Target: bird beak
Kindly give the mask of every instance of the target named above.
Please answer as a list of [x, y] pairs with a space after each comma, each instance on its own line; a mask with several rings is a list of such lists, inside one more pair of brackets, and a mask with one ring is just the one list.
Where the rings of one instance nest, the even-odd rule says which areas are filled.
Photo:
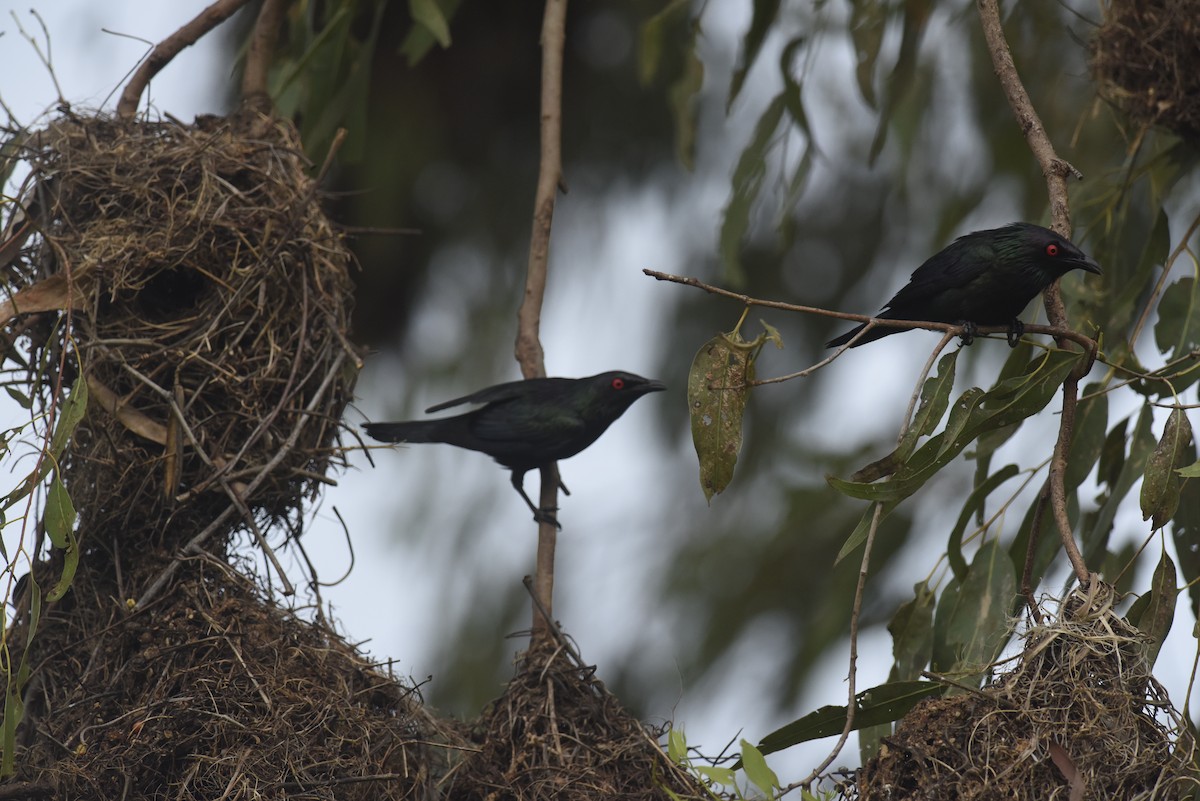
[[1093, 260], [1086, 256], [1072, 260], [1078, 268], [1097, 275], [1103, 275], [1102, 271], [1099, 265]]
[[657, 380], [648, 380], [644, 386], [644, 391], [646, 392], [665, 391], [667, 388], [664, 382]]

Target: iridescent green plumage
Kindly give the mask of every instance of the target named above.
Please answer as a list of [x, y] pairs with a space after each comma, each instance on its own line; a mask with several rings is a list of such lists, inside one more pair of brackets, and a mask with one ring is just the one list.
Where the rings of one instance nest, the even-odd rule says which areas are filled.
[[[913, 272], [909, 283], [892, 298], [877, 317], [884, 319], [924, 321], [955, 324], [970, 323], [981, 326], [1006, 325], [1019, 326], [1018, 315], [1035, 296], [1064, 274], [1074, 269], [1100, 274], [1100, 267], [1068, 240], [1043, 227], [1027, 223], [1015, 223], [1001, 228], [979, 231], [965, 235], [927, 260]], [[906, 330], [879, 325], [864, 334], [852, 347]], [[863, 324], [827, 343], [827, 347], [837, 347], [845, 344], [864, 328]]]

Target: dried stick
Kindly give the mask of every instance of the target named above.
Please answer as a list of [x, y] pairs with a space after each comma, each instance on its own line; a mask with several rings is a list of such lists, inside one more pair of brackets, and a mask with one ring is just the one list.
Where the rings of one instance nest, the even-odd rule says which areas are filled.
[[[556, 195], [562, 176], [561, 152], [562, 78], [567, 0], [547, 0], [541, 33], [542, 63], [540, 146], [540, 162], [533, 214], [529, 259], [523, 300], [518, 311], [518, 330], [515, 346], [515, 355], [525, 379], [545, 376], [544, 353], [539, 337], [540, 319], [546, 285], [550, 239]], [[538, 541], [533, 590], [534, 604], [531, 645], [539, 643], [551, 635], [553, 626], [551, 619], [557, 527], [551, 520], [541, 520], [538, 527]], [[557, 493], [560, 483], [556, 463], [541, 470], [540, 509], [554, 509], [557, 505]]]
[[[756, 306], [828, 317], [873, 325], [884, 324], [891, 328], [908, 329], [919, 329], [951, 333], [961, 337], [965, 332], [963, 326], [929, 321], [881, 319], [859, 314], [849, 313], [753, 297], [709, 284], [692, 277], [680, 276], [643, 268], [644, 274], [658, 280], [676, 283], [697, 288], [709, 293], [736, 300], [748, 306]], [[1077, 343], [1094, 359], [1098, 351], [1098, 343], [1090, 338], [1065, 326], [1049, 326], [1026, 324], [1023, 329], [1025, 333], [1052, 335], [1057, 341], [1068, 340]], [[772, 379], [760, 379], [753, 381], [753, 385], [773, 383], [795, 377], [801, 377], [813, 372], [813, 367], [799, 373]], [[1008, 326], [976, 326], [974, 334], [1008, 333]], [[849, 343], [817, 366], [822, 366], [850, 347]], [[865, 329], [859, 336], [866, 334]]]
[[[1067, 175], [1083, 176], [1074, 167], [1058, 156], [1018, 74], [1003, 31], [997, 0], [977, 0], [981, 24], [996, 74], [1033, 155], [1039, 163], [1047, 184], [1053, 231], [1068, 238], [1071, 231], [1069, 204], [1066, 182]], [[1075, 541], [1067, 512], [1064, 476], [1071, 441], [1078, 398], [1078, 381], [1092, 367], [1089, 359], [1082, 372], [1074, 372], [1063, 382], [1063, 406], [1058, 437], [1054, 449], [1049, 472], [1050, 504], [1064, 548], [1080, 584], [1086, 584], [1090, 578], [1090, 573]], [[1048, 319], [1052, 326], [1066, 328], [1066, 316], [1057, 281], [1044, 291], [1044, 301]]]
[[155, 46], [130, 79], [124, 88], [117, 106], [117, 116], [128, 119], [135, 115], [142, 95], [150, 80], [180, 52], [193, 44], [248, 3], [250, 0], [217, 0], [192, 20]]

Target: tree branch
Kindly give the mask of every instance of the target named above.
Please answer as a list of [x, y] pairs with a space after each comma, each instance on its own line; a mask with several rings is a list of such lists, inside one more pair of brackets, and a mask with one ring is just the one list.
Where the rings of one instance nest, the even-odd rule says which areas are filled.
[[123, 90], [117, 106], [117, 116], [128, 119], [135, 115], [142, 95], [150, 80], [180, 52], [193, 44], [248, 3], [250, 0], [217, 0], [192, 20], [155, 46], [130, 79]]
[[261, 8], [251, 36], [243, 74], [241, 92], [244, 107], [266, 113], [272, 108], [268, 88], [268, 79], [269, 69], [274, 56], [288, 0], [265, 0]]
[[[977, 0], [981, 25], [996, 74], [1029, 147], [1040, 166], [1046, 181], [1051, 213], [1051, 228], [1061, 236], [1069, 238], [1071, 231], [1069, 203], [1066, 181], [1067, 175], [1083, 176], [1074, 167], [1058, 156], [1019, 76], [1003, 31], [997, 0]], [[1086, 584], [1090, 579], [1090, 574], [1075, 542], [1066, 507], [1064, 476], [1068, 453], [1073, 435], [1073, 427], [1078, 399], [1078, 381], [1092, 367], [1090, 359], [1082, 372], [1075, 372], [1063, 382], [1063, 406], [1058, 439], [1055, 444], [1048, 477], [1051, 507], [1065, 551], [1081, 584]], [[1057, 281], [1043, 292], [1048, 321], [1054, 326], [1067, 328], [1065, 309]]]
[[[961, 337], [965, 332], [962, 325], [926, 321], [882, 319], [860, 314], [842, 312], [815, 307], [757, 298], [712, 285], [695, 278], [675, 275], [643, 268], [644, 274], [657, 280], [676, 283], [700, 289], [708, 293], [735, 300], [746, 305], [821, 316], [874, 325], [885, 324], [889, 327], [903, 329], [919, 329], [951, 333]], [[1045, 334], [1061, 341], [1072, 341], [1079, 345], [1094, 359], [1098, 351], [1098, 343], [1085, 335], [1066, 327], [1025, 324], [1024, 333]], [[1008, 326], [976, 326], [975, 335], [1008, 333]], [[774, 383], [794, 377], [801, 377], [812, 372], [811, 368], [803, 372], [772, 379], [758, 379], [753, 384]], [[847, 348], [848, 344], [817, 366], [823, 366]]]
[[[561, 137], [563, 62], [567, 0], [546, 0], [541, 34], [542, 62], [541, 85], [540, 162], [533, 214], [529, 259], [523, 300], [518, 311], [518, 330], [515, 345], [515, 355], [525, 379], [545, 376], [544, 353], [539, 337], [540, 319], [547, 278], [549, 249], [556, 194], [562, 178]], [[551, 621], [554, 572], [554, 556], [558, 529], [552, 521], [541, 521], [539, 525], [538, 545], [533, 590], [535, 600], [531, 644], [535, 644], [549, 637], [553, 627]], [[557, 505], [557, 493], [560, 483], [557, 466], [552, 464], [541, 470], [540, 508], [553, 510]]]

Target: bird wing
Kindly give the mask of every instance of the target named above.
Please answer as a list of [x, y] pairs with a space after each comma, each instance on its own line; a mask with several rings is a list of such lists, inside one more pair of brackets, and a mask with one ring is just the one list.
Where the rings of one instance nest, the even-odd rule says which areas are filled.
[[995, 261], [997, 257], [995, 249], [984, 240], [974, 239], [969, 235], [959, 239], [943, 250], [928, 259], [913, 272], [909, 283], [899, 290], [884, 307], [888, 309], [900, 309], [922, 304], [949, 290], [959, 289], [979, 279]]
[[435, 412], [461, 405], [470, 403], [479, 404], [508, 401], [522, 396], [523, 393], [528, 391], [527, 381], [514, 381], [488, 387], [475, 392], [471, 394], [437, 404], [426, 409], [427, 413]]

